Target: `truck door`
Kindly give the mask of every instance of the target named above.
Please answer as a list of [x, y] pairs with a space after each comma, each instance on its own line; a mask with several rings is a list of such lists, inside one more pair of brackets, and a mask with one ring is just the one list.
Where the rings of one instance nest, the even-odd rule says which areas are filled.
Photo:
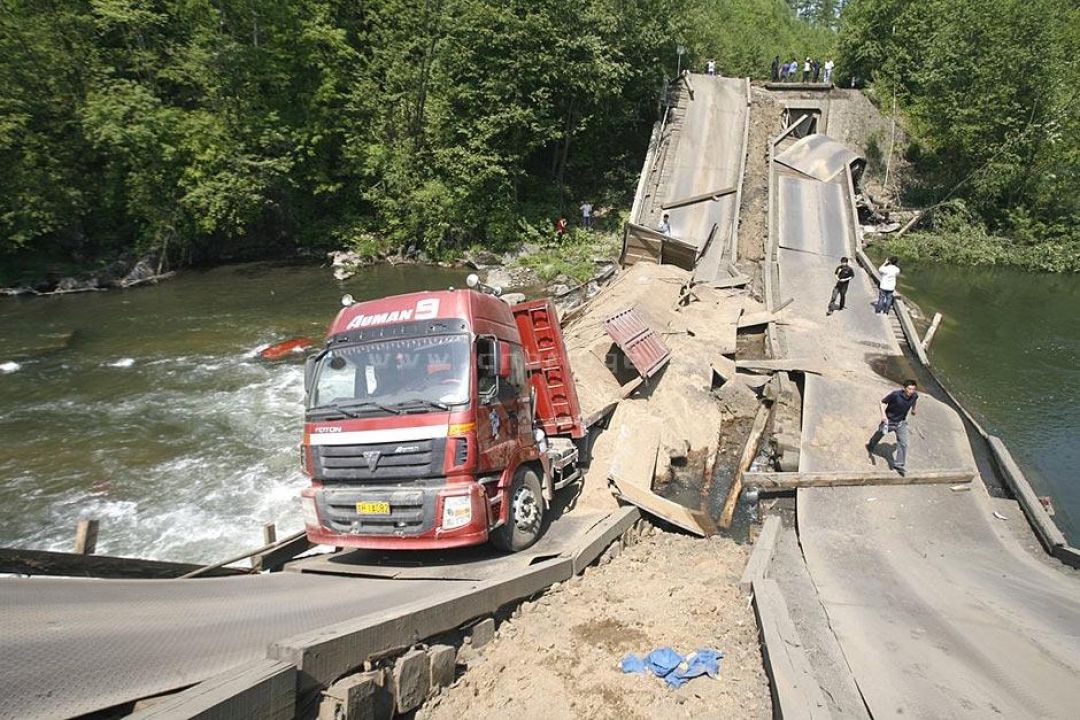
[[504, 402], [510, 385], [498, 377], [498, 341], [493, 336], [480, 336], [476, 342], [477, 364], [477, 418], [478, 470], [479, 474], [490, 474], [506, 469], [518, 444], [516, 416], [513, 428], [508, 405]]

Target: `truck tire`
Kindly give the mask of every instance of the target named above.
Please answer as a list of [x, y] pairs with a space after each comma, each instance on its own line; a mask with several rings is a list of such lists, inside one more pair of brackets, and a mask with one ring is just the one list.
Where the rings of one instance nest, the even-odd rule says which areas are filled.
[[533, 467], [522, 467], [517, 472], [509, 490], [508, 497], [509, 506], [506, 523], [494, 530], [490, 535], [491, 543], [498, 548], [510, 552], [519, 552], [533, 545], [542, 535], [547, 525], [547, 515], [539, 477]]

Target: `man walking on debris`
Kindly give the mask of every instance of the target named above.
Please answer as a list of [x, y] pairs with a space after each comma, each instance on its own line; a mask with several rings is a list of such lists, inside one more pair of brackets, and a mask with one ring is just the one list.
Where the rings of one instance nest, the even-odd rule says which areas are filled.
[[901, 271], [897, 263], [897, 257], [890, 256], [879, 269], [880, 276], [879, 293], [878, 299], [875, 305], [875, 313], [880, 314], [888, 314], [891, 310], [898, 277]]
[[835, 309], [843, 310], [845, 308], [846, 294], [850, 280], [854, 275], [854, 271], [849, 264], [849, 259], [843, 256], [840, 261], [840, 265], [834, 270], [834, 274], [837, 280], [833, 289], [828, 308], [827, 315], [831, 315]]
[[892, 466], [901, 477], [905, 476], [906, 455], [908, 446], [908, 433], [907, 418], [908, 414], [915, 415], [918, 397], [916, 381], [912, 378], [904, 381], [902, 389], [895, 390], [883, 398], [880, 405], [881, 411], [881, 421], [877, 430], [865, 446], [872, 464], [876, 464], [874, 451], [879, 441], [889, 432], [894, 432], [897, 440]]

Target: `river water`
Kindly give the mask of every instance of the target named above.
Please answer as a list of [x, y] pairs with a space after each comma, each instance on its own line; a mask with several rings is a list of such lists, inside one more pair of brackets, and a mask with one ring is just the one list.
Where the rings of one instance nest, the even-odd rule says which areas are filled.
[[157, 287], [41, 298], [0, 299], [0, 546], [70, 550], [79, 517], [101, 519], [98, 553], [187, 561], [212, 561], [261, 544], [262, 523], [277, 522], [279, 535], [302, 528], [297, 495], [307, 481], [299, 470], [298, 445], [302, 428], [302, 366], [297, 363], [269, 363], [258, 359], [258, 350], [275, 341], [295, 336], [322, 337], [345, 291], [360, 299], [463, 283], [464, 271], [414, 266], [372, 267], [346, 283], [335, 282], [326, 268], [256, 264], [187, 273]]
[[936, 373], [990, 433], [1001, 436], [1039, 495], [1051, 495], [1057, 514], [1054, 520], [1074, 545], [1080, 544], [1080, 276], [1026, 273], [1017, 270], [926, 266], [905, 268], [901, 278], [901, 290], [915, 300], [928, 316], [940, 311], [944, 318], [929, 351]]

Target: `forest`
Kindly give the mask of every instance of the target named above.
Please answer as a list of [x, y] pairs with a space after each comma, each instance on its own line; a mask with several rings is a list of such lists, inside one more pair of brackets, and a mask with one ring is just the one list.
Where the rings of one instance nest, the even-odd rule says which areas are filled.
[[0, 191], [0, 261], [10, 264], [41, 257], [93, 261], [125, 254], [157, 254], [175, 265], [315, 253], [346, 246], [374, 256], [406, 248], [443, 258], [473, 246], [505, 248], [587, 199], [599, 207], [627, 207], [666, 84], [679, 70], [715, 57], [720, 73], [765, 78], [772, 55], [837, 55], [840, 81], [868, 86], [879, 101], [895, 99], [912, 127], [907, 155], [919, 172], [909, 194], [912, 203], [943, 205], [926, 224], [963, 221], [989, 234], [1005, 233], [1032, 247], [1078, 247], [1076, 238], [1078, 152], [1075, 101], [1080, 20], [1076, 8], [1043, 0], [995, 0], [973, 7], [957, 0], [575, 0], [62, 0], [0, 0], [0, 161], [6, 172]]

